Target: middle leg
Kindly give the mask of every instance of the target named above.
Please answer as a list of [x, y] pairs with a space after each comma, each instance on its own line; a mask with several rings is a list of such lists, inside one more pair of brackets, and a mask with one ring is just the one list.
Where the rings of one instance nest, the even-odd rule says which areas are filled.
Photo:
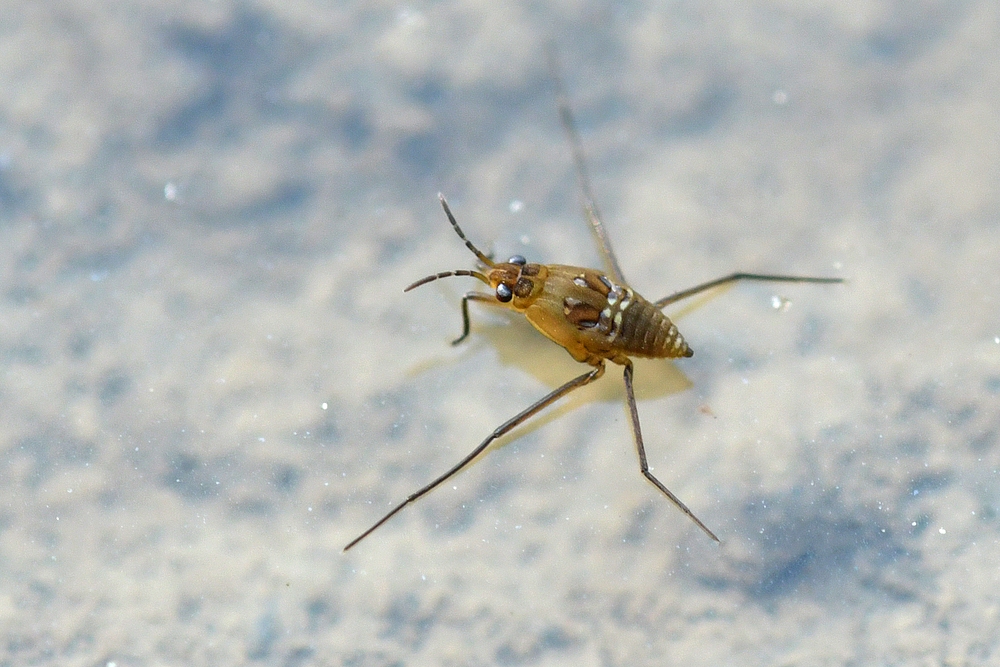
[[695, 286], [678, 292], [658, 300], [653, 304], [658, 308], [662, 308], [668, 305], [695, 295], [712, 288], [744, 280], [750, 281], [771, 282], [825, 283], [841, 283], [845, 280], [841, 278], [794, 276], [744, 273], [737, 272]]

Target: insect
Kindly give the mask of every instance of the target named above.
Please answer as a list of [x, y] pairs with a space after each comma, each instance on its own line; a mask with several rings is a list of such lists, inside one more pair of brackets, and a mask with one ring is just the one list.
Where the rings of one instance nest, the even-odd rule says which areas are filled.
[[504, 262], [495, 262], [465, 237], [443, 194], [437, 196], [454, 231], [479, 261], [481, 270], [450, 270], [427, 276], [406, 287], [404, 293], [439, 279], [456, 276], [475, 278], [489, 287], [489, 293], [470, 291], [461, 300], [463, 329], [454, 346], [466, 339], [470, 331], [469, 302], [475, 302], [506, 308], [522, 314], [541, 333], [567, 350], [574, 359], [593, 368], [575, 377], [498, 426], [482, 442], [446, 472], [413, 493], [343, 548], [345, 553], [406, 507], [461, 471], [486, 450], [489, 445], [573, 391], [594, 382], [604, 374], [607, 361], [622, 366], [626, 400], [641, 474], [716, 543], [720, 539], [649, 470], [633, 387], [633, 357], [672, 359], [693, 356], [693, 351], [670, 319], [662, 313], [662, 308], [719, 286], [742, 281], [817, 283], [840, 283], [842, 278], [777, 275], [736, 272], [694, 286], [650, 302], [629, 287], [616, 258], [593, 197], [580, 139], [557, 69], [553, 66], [561, 122], [568, 137], [585, 215], [605, 264], [604, 270], [564, 265], [533, 263], [516, 254]]

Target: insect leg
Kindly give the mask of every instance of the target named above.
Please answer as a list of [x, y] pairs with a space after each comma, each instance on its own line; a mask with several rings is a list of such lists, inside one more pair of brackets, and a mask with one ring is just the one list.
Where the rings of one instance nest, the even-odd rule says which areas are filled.
[[588, 384], [601, 377], [606, 369], [602, 361], [596, 368], [567, 382], [496, 428], [486, 439], [444, 474], [412, 494], [359, 536], [346, 545], [343, 550], [345, 552], [349, 550], [404, 508], [435, 488], [463, 469], [485, 450], [490, 444], [556, 401], [572, 391]]
[[578, 183], [582, 195], [584, 211], [605, 264], [605, 269], [609, 271], [616, 282], [627, 283], [622, 273], [608, 235], [604, 227], [594, 199], [581, 141], [562, 81], [555, 46], [550, 46], [548, 53], [550, 75], [555, 85], [560, 119], [570, 145]]
[[460, 337], [452, 341], [451, 345], [457, 345], [467, 338], [470, 332], [470, 321], [468, 309], [468, 302], [471, 300], [495, 305], [498, 301], [491, 295], [475, 292], [469, 292], [464, 295], [462, 299], [461, 306], [463, 322], [463, 331]]
[[841, 278], [796, 276], [758, 274], [736, 272], [674, 293], [653, 303], [656, 307], [661, 308], [715, 287], [743, 280], [767, 282], [829, 283], [841, 283], [845, 280]]
[[633, 366], [630, 359], [624, 366], [624, 379], [626, 390], [626, 394], [633, 432], [642, 474], [674, 504], [711, 538], [716, 542], [720, 542], [719, 538], [675, 495], [662, 484], [649, 470], [642, 437], [633, 386]]

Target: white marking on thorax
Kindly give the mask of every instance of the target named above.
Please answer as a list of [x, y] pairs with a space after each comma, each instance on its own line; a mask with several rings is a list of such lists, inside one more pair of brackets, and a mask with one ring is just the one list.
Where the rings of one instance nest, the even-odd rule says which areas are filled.
[[601, 327], [609, 340], [613, 340], [619, 334], [622, 324], [624, 311], [633, 303], [634, 292], [629, 288], [616, 285], [602, 275], [601, 280], [608, 286], [610, 291], [606, 298], [608, 305], [602, 310], [600, 318]]

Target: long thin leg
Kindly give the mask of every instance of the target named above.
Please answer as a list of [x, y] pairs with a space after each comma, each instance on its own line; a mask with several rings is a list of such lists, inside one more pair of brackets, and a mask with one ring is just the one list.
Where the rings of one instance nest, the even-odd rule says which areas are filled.
[[572, 391], [588, 384], [599, 378], [603, 375], [605, 368], [603, 362], [598, 367], [569, 381], [496, 428], [484, 441], [444, 474], [412, 494], [359, 536], [346, 545], [343, 550], [345, 553], [374, 531], [409, 504], [415, 501], [438, 486], [463, 469], [485, 450], [490, 444], [542, 410]]
[[462, 299], [461, 306], [463, 321], [463, 331], [460, 337], [452, 341], [451, 345], [458, 345], [470, 334], [470, 319], [468, 309], [468, 304], [469, 300], [497, 305], [495, 297], [491, 295], [475, 292], [469, 292], [464, 295]]
[[551, 45], [548, 52], [550, 74], [555, 84], [560, 118], [570, 144], [577, 178], [583, 201], [584, 211], [596, 240], [607, 270], [612, 274], [616, 282], [627, 284], [621, 270], [600, 216], [593, 194], [580, 138], [562, 81], [555, 47]]
[[742, 280], [774, 282], [829, 283], [842, 283], [845, 279], [839, 278], [794, 276], [759, 274], [737, 272], [695, 286], [675, 293], [654, 302], [655, 307], [661, 308], [715, 287]]
[[624, 368], [624, 379], [626, 390], [626, 394], [631, 420], [632, 428], [642, 474], [672, 502], [712, 539], [716, 542], [720, 542], [719, 538], [675, 495], [662, 484], [649, 470], [643, 442], [633, 387], [633, 365], [629, 359]]

